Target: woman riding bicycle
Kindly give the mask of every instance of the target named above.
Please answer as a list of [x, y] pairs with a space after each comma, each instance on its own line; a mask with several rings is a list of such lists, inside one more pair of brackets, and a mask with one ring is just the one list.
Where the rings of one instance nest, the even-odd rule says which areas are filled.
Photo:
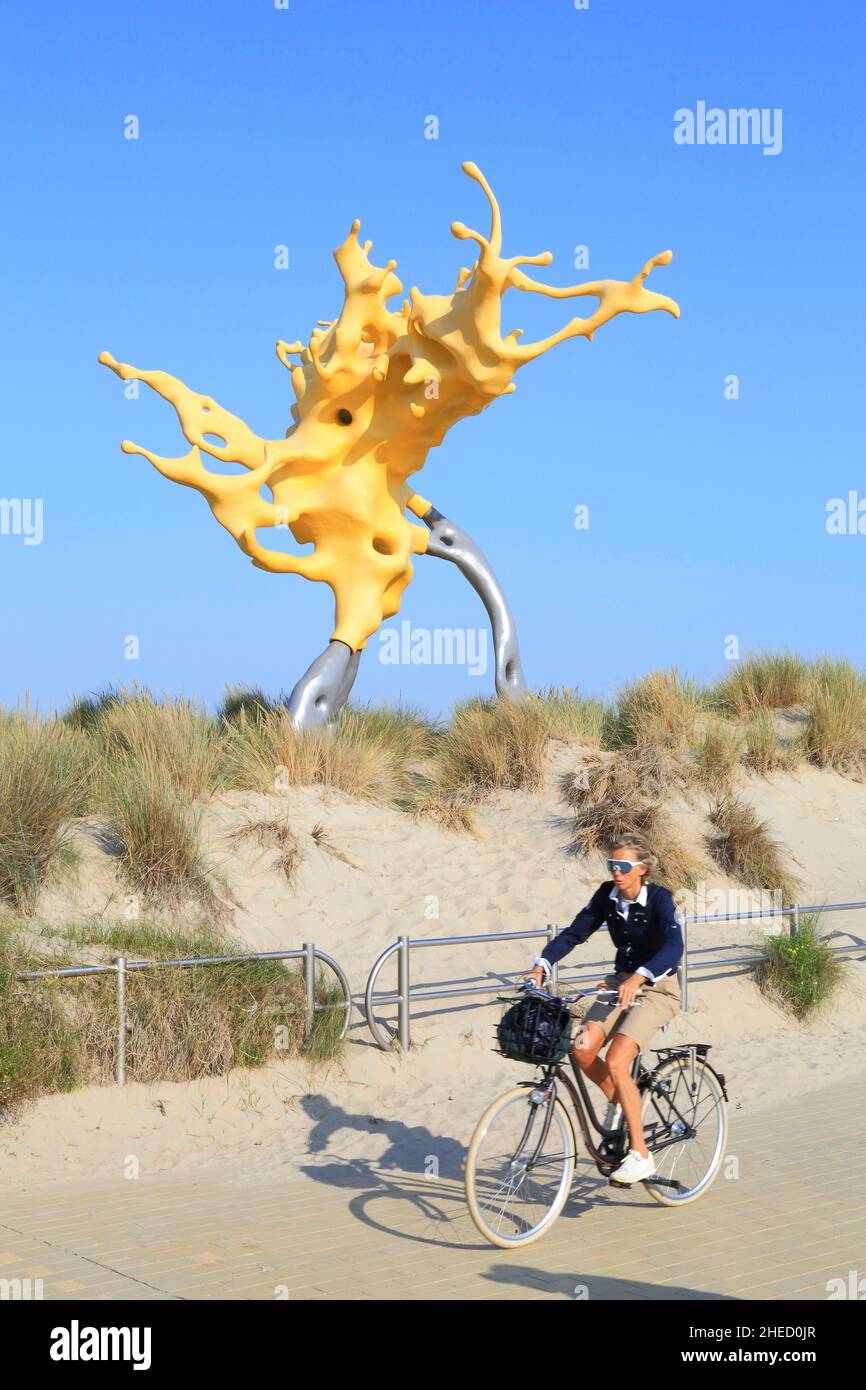
[[[607, 866], [613, 878], [603, 883], [568, 927], [546, 946], [529, 977], [538, 987], [550, 974], [552, 965], [606, 924], [617, 949], [613, 973], [596, 987], [618, 991], [618, 1008], [596, 1001], [584, 1020], [586, 1030], [572, 1054], [583, 1072], [601, 1088], [609, 1103], [604, 1127], [612, 1128], [620, 1106], [631, 1142], [629, 1152], [610, 1178], [621, 1185], [642, 1181], [655, 1174], [655, 1163], [644, 1141], [640, 1094], [630, 1069], [637, 1054], [648, 1046], [656, 1032], [680, 1010], [680, 993], [676, 970], [684, 950], [678, 914], [670, 891], [649, 881], [656, 861], [647, 842], [639, 835], [625, 834], [609, 845]], [[597, 1054], [609, 1042], [605, 1061]], [[632, 1008], [640, 992], [641, 1008]]]

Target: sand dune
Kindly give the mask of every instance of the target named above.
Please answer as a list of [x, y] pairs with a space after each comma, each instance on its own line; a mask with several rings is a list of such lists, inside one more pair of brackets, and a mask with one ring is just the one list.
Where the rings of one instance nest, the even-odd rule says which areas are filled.
[[[556, 778], [576, 753], [554, 744], [544, 793], [496, 793], [478, 811], [479, 838], [449, 833], [435, 825], [322, 788], [299, 788], [271, 797], [246, 792], [221, 795], [206, 810], [203, 829], [206, 853], [223, 874], [239, 906], [233, 913], [233, 934], [256, 950], [294, 947], [309, 939], [338, 958], [359, 995], [374, 958], [403, 932], [417, 938], [527, 930], [568, 921], [603, 875], [595, 864], [578, 864], [566, 854], [568, 825]], [[0, 1128], [0, 1174], [17, 1185], [119, 1171], [129, 1154], [138, 1157], [143, 1175], [243, 1155], [247, 1174], [291, 1172], [314, 1163], [391, 1162], [422, 1167], [428, 1153], [455, 1164], [486, 1101], [524, 1071], [491, 1051], [497, 1005], [452, 999], [443, 1013], [419, 1002], [413, 1022], [413, 1049], [405, 1058], [376, 1049], [358, 1012], [343, 1062], [314, 1068], [301, 1059], [283, 1060], [268, 1068], [195, 1083], [94, 1089], [41, 1100]], [[819, 1021], [801, 1027], [768, 1004], [745, 974], [693, 978], [690, 1013], [679, 1017], [659, 1043], [690, 1038], [713, 1043], [715, 1063], [729, 1079], [732, 1114], [783, 1101], [861, 1071], [866, 1029], [865, 964], [853, 962], [840, 997]], [[803, 766], [794, 773], [745, 779], [742, 790], [790, 851], [806, 903], [866, 899], [866, 785]], [[111, 860], [85, 826], [78, 834], [83, 860], [78, 886], [43, 893], [37, 922], [63, 922], [91, 914], [120, 916], [124, 897]], [[527, 941], [418, 950], [412, 958], [415, 983], [485, 978], [526, 967], [540, 944]], [[276, 853], [229, 835], [247, 820], [276, 814], [284, 811], [305, 850], [295, 890], [275, 866]], [[754, 946], [762, 928], [747, 922], [691, 927], [690, 946]], [[699, 851], [707, 828], [705, 804], [674, 802], [670, 808], [687, 842]], [[601, 965], [610, 961], [607, 938], [599, 935], [568, 963]], [[866, 936], [866, 913], [827, 918], [827, 928]], [[708, 865], [706, 892], [744, 893]], [[382, 977], [383, 988], [397, 981], [391, 966]]]

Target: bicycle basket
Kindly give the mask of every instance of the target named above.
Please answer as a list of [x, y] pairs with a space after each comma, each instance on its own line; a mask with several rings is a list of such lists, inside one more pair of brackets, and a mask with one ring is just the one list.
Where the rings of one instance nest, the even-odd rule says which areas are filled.
[[498, 1052], [513, 1060], [531, 1064], [547, 1064], [559, 1062], [565, 1057], [571, 1042], [572, 1022], [570, 1011], [561, 1000], [531, 994], [508, 1007], [497, 1027]]

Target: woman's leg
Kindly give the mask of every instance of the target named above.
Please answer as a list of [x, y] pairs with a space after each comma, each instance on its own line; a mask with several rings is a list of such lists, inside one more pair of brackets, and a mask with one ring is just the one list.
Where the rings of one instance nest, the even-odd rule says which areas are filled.
[[580, 1048], [572, 1047], [572, 1054], [582, 1072], [600, 1088], [608, 1101], [614, 1101], [614, 1084], [605, 1061], [598, 1056], [599, 1051], [606, 1044], [605, 1030], [596, 1022], [590, 1021], [585, 1024], [588, 1035], [587, 1046]]
[[631, 1038], [617, 1034], [612, 1039], [606, 1058], [606, 1068], [615, 1089], [616, 1098], [621, 1106], [629, 1135], [630, 1147], [643, 1156], [647, 1156], [648, 1151], [644, 1140], [640, 1093], [631, 1073], [631, 1066], [640, 1049], [638, 1044]]

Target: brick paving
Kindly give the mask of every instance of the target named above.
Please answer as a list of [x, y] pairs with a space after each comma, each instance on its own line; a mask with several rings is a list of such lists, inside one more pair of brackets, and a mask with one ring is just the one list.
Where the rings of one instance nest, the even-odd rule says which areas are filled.
[[523, 1251], [501, 1251], [481, 1242], [466, 1210], [460, 1174], [437, 1177], [319, 1155], [304, 1171], [259, 1179], [235, 1164], [129, 1181], [52, 1185], [4, 1195], [0, 1217], [0, 1281], [42, 1279], [44, 1299], [557, 1299], [827, 1299], [827, 1280], [866, 1275], [866, 1115], [860, 1085], [831, 1086], [803, 1101], [745, 1118], [731, 1112], [728, 1152], [737, 1159], [737, 1177], [720, 1176], [703, 1199], [682, 1210], [659, 1207], [642, 1188], [629, 1193], [608, 1188], [586, 1162], [580, 1163], [570, 1203], [548, 1235]]

